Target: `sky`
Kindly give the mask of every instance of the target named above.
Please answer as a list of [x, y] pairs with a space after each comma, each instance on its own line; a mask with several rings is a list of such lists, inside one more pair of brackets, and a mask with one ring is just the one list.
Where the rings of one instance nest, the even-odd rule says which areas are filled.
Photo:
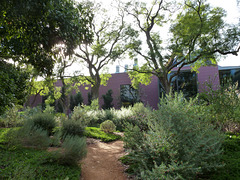
[[[210, 0], [206, 1], [209, 2], [212, 6], [216, 6], [221, 7], [227, 11], [227, 17], [225, 18], [226, 22], [231, 23], [238, 23], [240, 20], [240, 5], [238, 8], [237, 5], [237, 0]], [[219, 62], [218, 61], [218, 65], [223, 66], [240, 66], [240, 54], [239, 52], [239, 56], [230, 55], [226, 56], [222, 56]], [[110, 5], [113, 0], [95, 0], [96, 3], [101, 3], [103, 7], [106, 7]], [[113, 64], [115, 65], [109, 68], [109, 73], [114, 73], [116, 70], [116, 65], [118, 64]], [[120, 67], [120, 72], [121, 72], [125, 69], [122, 67]], [[127, 2], [129, 0], [122, 0], [123, 2]], [[150, 0], [145, 0], [146, 2], [150, 2]], [[124, 64], [126, 63], [121, 63]], [[107, 7], [106, 9], [108, 9]], [[109, 9], [111, 9], [110, 7]]]

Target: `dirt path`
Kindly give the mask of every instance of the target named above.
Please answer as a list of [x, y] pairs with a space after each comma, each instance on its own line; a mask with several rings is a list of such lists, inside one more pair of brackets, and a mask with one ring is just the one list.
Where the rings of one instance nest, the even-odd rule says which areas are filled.
[[124, 168], [120, 162], [118, 160], [120, 157], [124, 155], [123, 142], [121, 141], [117, 141], [109, 143], [103, 143], [98, 141], [88, 145], [88, 151], [87, 156], [82, 162], [81, 180], [128, 180], [128, 178], [126, 174], [124, 174]]

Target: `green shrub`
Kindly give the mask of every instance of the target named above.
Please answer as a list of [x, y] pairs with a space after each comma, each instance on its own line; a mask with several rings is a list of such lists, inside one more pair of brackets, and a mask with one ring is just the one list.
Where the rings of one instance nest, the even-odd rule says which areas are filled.
[[71, 95], [70, 98], [70, 110], [73, 111], [75, 106], [79, 106], [83, 104], [83, 98], [81, 92], [79, 92], [75, 95]]
[[85, 157], [87, 153], [86, 144], [86, 138], [77, 136], [66, 136], [64, 141], [62, 145], [63, 151], [59, 151], [57, 156], [60, 163], [66, 165], [70, 165], [77, 166], [80, 160], [81, 160]]
[[35, 115], [32, 118], [33, 123], [33, 127], [39, 128], [47, 131], [49, 136], [50, 135], [51, 135], [53, 130], [56, 125], [56, 120], [55, 122], [54, 116], [53, 114], [45, 113], [39, 113]]
[[104, 103], [102, 107], [104, 109], [109, 109], [113, 107], [112, 100], [113, 102], [112, 94], [113, 92], [110, 88], [110, 91], [109, 89], [105, 95], [102, 95], [102, 97], [104, 101]]
[[89, 138], [92, 138], [99, 139], [104, 142], [109, 142], [121, 139], [121, 136], [119, 135], [114, 134], [110, 133], [106, 133], [100, 130], [100, 128], [92, 127], [86, 127], [85, 130], [84, 135]]
[[160, 179], [176, 179], [180, 178], [189, 179], [194, 179], [198, 176], [215, 170], [223, 166], [222, 162], [220, 160], [222, 149], [222, 143], [224, 138], [220, 131], [216, 129], [216, 127], [210, 124], [206, 118], [202, 113], [198, 113], [200, 107], [197, 104], [197, 98], [193, 100], [188, 101], [184, 99], [182, 94], [173, 96], [167, 96], [166, 99], [161, 99], [159, 110], [153, 111], [148, 121], [149, 131], [145, 132], [143, 130], [143, 139], [130, 146], [137, 149], [130, 149], [129, 157], [135, 166], [134, 173], [143, 179], [153, 179], [159, 175], [163, 174]]
[[116, 127], [112, 121], [111, 120], [108, 120], [104, 121], [104, 122], [100, 124], [100, 129], [106, 133], [111, 133], [115, 131], [116, 131]]
[[79, 121], [77, 121], [73, 119], [67, 119], [62, 122], [62, 136], [63, 140], [66, 136], [81, 136], [79, 137], [83, 136], [85, 126], [83, 126], [82, 122], [78, 120]]
[[128, 124], [126, 128], [125, 127], [124, 135], [124, 139], [123, 137], [124, 142], [124, 146], [127, 150], [128, 149], [134, 150], [138, 148], [138, 146], [142, 144], [143, 142], [144, 137], [144, 133], [142, 132], [138, 126], [133, 126], [132, 124]]
[[79, 125], [80, 123], [82, 127], [84, 127], [88, 126], [88, 123], [89, 125], [91, 119], [90, 118], [88, 115], [86, 110], [80, 106], [75, 106], [73, 113], [71, 115], [71, 119], [79, 123]]
[[20, 126], [23, 124], [23, 119], [20, 113], [19, 114], [19, 110], [21, 106], [13, 106], [13, 107], [9, 109], [1, 116], [0, 117], [0, 127], [7, 127], [5, 128]]
[[139, 127], [141, 131], [145, 131], [148, 130], [147, 119], [148, 116], [151, 111], [150, 109], [145, 107], [143, 103], [136, 103], [131, 109], [132, 113], [131, 116], [128, 116], [125, 121], [126, 122], [132, 124], [133, 126], [137, 126]]
[[201, 99], [208, 103], [208, 109], [209, 109], [212, 120], [222, 125], [226, 126], [230, 123], [240, 123], [240, 118], [239, 120], [240, 112], [240, 101], [238, 95], [239, 93], [238, 84], [233, 85], [227, 84], [226, 86], [222, 87], [217, 90], [213, 90], [211, 84], [207, 84], [208, 88], [206, 92], [204, 92], [200, 95]]

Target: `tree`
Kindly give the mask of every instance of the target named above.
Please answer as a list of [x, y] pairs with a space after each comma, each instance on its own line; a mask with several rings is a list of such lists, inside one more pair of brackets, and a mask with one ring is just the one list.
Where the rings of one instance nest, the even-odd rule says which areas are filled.
[[[213, 8], [203, 0], [185, 0], [183, 4], [178, 4], [164, 0], [154, 0], [151, 5], [145, 3], [135, 2], [128, 3], [126, 7], [127, 13], [132, 16], [135, 21], [135, 35], [144, 34], [137, 39], [132, 38], [132, 42], [128, 45], [132, 51], [130, 53], [131, 57], [135, 57], [137, 55], [144, 59], [144, 65], [138, 68], [135, 68], [131, 75], [136, 85], [141, 80], [150, 83], [149, 78], [152, 74], [158, 77], [165, 92], [170, 93], [170, 84], [172, 80], [180, 71], [185, 65], [191, 65], [195, 71], [196, 69], [202, 65], [208, 64], [209, 62], [216, 63], [218, 56], [230, 54], [236, 55], [239, 51], [240, 33], [239, 28], [235, 25], [230, 25], [223, 21], [225, 14], [224, 10], [220, 8]], [[169, 27], [168, 39], [163, 37], [166, 30], [160, 27]], [[174, 68], [177, 68], [177, 72], [171, 73]], [[144, 43], [143, 36], [145, 39], [146, 47], [143, 47]], [[143, 75], [147, 75], [148, 78], [142, 79]]]
[[[44, 94], [53, 90], [52, 78], [53, 68], [57, 60], [59, 51], [61, 50], [65, 56], [70, 56], [78, 44], [83, 43], [91, 42], [92, 38], [92, 31], [91, 33], [90, 23], [92, 19], [92, 14], [88, 9], [84, 9], [82, 4], [78, 4], [71, 0], [22, 0], [18, 1], [14, 0], [2, 0], [0, 8], [0, 32], [1, 36], [0, 43], [0, 55], [1, 61], [9, 62], [12, 60], [19, 65], [23, 65], [27, 66], [30, 64], [35, 68], [34, 72], [36, 72], [31, 79], [31, 87], [30, 91], [39, 94]], [[33, 83], [36, 75], [46, 76], [46, 83]], [[10, 67], [8, 71], [12, 71]], [[41, 87], [42, 84], [46, 87]], [[50, 86], [49, 89], [46, 85]]]
[[6, 109], [14, 104], [19, 104], [23, 105], [23, 104], [28, 93], [28, 89], [29, 81], [28, 82], [29, 77], [29, 73], [26, 71], [14, 66], [13, 64], [10, 64], [0, 60], [0, 83], [1, 81], [0, 88], [0, 115], [3, 114]]
[[107, 73], [103, 73], [105, 67], [116, 60], [122, 56], [127, 49], [124, 43], [129, 38], [126, 35], [124, 20], [124, 15], [122, 11], [118, 11], [118, 15], [114, 18], [107, 14], [105, 9], [102, 9], [99, 4], [94, 5], [89, 1], [88, 7], [93, 9], [94, 15], [92, 26], [93, 27], [94, 39], [92, 44], [87, 43], [79, 45], [79, 52], [76, 52], [75, 54], [87, 68], [90, 76], [84, 76], [88, 82], [90, 82], [92, 86], [91, 91], [91, 95], [92, 99], [97, 99], [99, 96], [99, 89], [100, 85], [106, 85], [107, 81], [111, 76], [111, 75]]
[[32, 64], [40, 72], [47, 74], [51, 74], [55, 63], [54, 55], [57, 44], [65, 44], [65, 54], [72, 54], [78, 43], [85, 42], [90, 42], [92, 38], [92, 35], [89, 24], [93, 16], [80, 4], [76, 4], [71, 0], [19, 0], [21, 1], [14, 0], [2, 0], [0, 8], [0, 31], [1, 35], [0, 44], [1, 44], [0, 51], [1, 52], [0, 57], [5, 60], [12, 59], [18, 62]]

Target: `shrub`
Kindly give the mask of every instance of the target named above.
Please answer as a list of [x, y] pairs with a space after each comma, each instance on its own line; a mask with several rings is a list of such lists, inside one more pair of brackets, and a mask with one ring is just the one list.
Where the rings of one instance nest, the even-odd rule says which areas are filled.
[[83, 102], [83, 98], [81, 92], [79, 92], [75, 95], [71, 95], [70, 98], [70, 110], [73, 111], [75, 106], [79, 106], [82, 105]]
[[206, 86], [208, 86], [208, 90], [205, 92], [201, 94], [201, 99], [208, 103], [208, 108], [211, 114], [211, 116], [212, 120], [213, 120], [219, 124], [223, 125], [228, 126], [229, 123], [240, 123], [239, 114], [240, 116], [240, 101], [238, 95], [239, 93], [238, 84], [233, 85], [229, 85], [229, 82], [226, 86], [222, 87], [217, 90], [213, 90], [210, 83]]
[[109, 109], [113, 107], [112, 100], [113, 102], [112, 94], [113, 92], [110, 88], [110, 91], [109, 89], [105, 95], [102, 95], [102, 97], [104, 101], [104, 103], [102, 107], [104, 109]]
[[111, 120], [108, 120], [104, 121], [104, 122], [100, 124], [100, 129], [106, 133], [111, 133], [115, 131], [116, 131], [116, 127], [112, 121]]
[[39, 113], [35, 115], [32, 118], [33, 123], [33, 127], [36, 127], [47, 131], [49, 136], [50, 135], [51, 135], [53, 130], [56, 125], [56, 122], [54, 118], [54, 115], [49, 113]]
[[128, 124], [126, 128], [125, 127], [124, 135], [124, 139], [123, 137], [124, 143], [124, 147], [128, 149], [134, 150], [138, 148], [137, 147], [143, 143], [143, 141], [144, 137], [143, 139], [144, 134], [140, 129], [138, 126], [133, 126], [132, 124]]
[[49, 146], [51, 142], [50, 138], [47, 131], [40, 128], [35, 127], [32, 129], [26, 128], [20, 129], [17, 137], [16, 138], [20, 141], [23, 146], [28, 146], [33, 147], [39, 149], [47, 149]]
[[83, 108], [79, 106], [75, 106], [73, 113], [71, 115], [71, 119], [74, 121], [78, 122], [80, 126], [81, 125], [84, 128], [85, 127], [90, 123], [90, 119], [88, 115], [87, 117], [87, 111]]
[[138, 126], [139, 127], [141, 131], [145, 131], [148, 130], [147, 119], [148, 116], [151, 111], [150, 109], [145, 107], [143, 103], [137, 103], [131, 108], [132, 114], [132, 115], [127, 117], [126, 120], [129, 123], [135, 126]]
[[67, 119], [62, 122], [62, 136], [63, 140], [66, 136], [81, 136], [79, 137], [83, 136], [85, 126], [83, 126], [81, 121], [77, 121], [73, 119]]
[[[136, 167], [135, 167], [134, 172], [143, 179], [153, 179], [162, 173], [161, 179], [176, 179], [180, 178], [187, 179], [193, 179], [202, 174], [215, 170], [223, 165], [220, 161], [220, 156], [222, 152], [222, 148], [221, 148], [224, 138], [220, 131], [216, 129], [216, 127], [210, 124], [203, 113], [198, 112], [200, 107], [197, 104], [197, 99], [187, 101], [182, 95], [175, 94], [175, 96], [168, 95], [165, 99], [161, 99], [159, 110], [153, 111], [150, 116], [148, 122], [149, 131], [143, 133], [143, 139], [130, 146], [130, 152], [129, 157]], [[133, 147], [137, 149], [132, 149]]]
[[86, 155], [87, 151], [86, 146], [86, 138], [82, 137], [81, 138], [77, 136], [66, 136], [66, 137], [62, 145], [63, 149], [63, 152], [58, 152], [57, 156], [60, 163], [66, 165], [76, 165], [77, 167], [78, 162], [83, 159]]
[[20, 126], [23, 124], [23, 119], [20, 114], [19, 111], [19, 110], [21, 106], [13, 106], [13, 107], [9, 109], [1, 116], [0, 117], [0, 127], [8, 127], [6, 128]]

